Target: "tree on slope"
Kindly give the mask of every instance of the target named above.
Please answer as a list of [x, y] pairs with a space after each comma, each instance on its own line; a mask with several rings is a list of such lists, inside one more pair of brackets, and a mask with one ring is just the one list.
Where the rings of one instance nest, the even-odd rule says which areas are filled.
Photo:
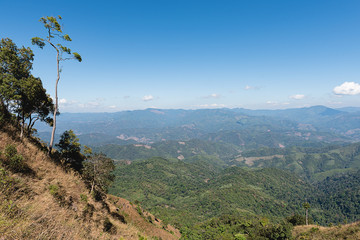
[[[55, 87], [55, 105], [53, 119], [53, 127], [50, 141], [49, 146], [49, 155], [53, 147], [55, 131], [56, 129], [56, 116], [58, 112], [58, 92], [57, 94], [58, 83], [60, 79], [60, 75], [61, 71], [60, 66], [60, 62], [63, 61], [73, 59], [78, 60], [80, 63], [82, 60], [81, 56], [78, 53], [74, 52], [69, 48], [59, 43], [59, 40], [72, 41], [72, 40], [68, 34], [64, 34], [62, 27], [59, 22], [62, 20], [61, 16], [56, 17], [50, 16], [43, 17], [39, 20], [43, 23], [47, 33], [45, 38], [36, 37], [32, 38], [32, 44], [38, 46], [42, 49], [47, 43], [56, 50], [57, 56], [56, 54], [57, 70], [57, 75]], [[66, 57], [63, 56], [64, 52], [68, 56]]]
[[55, 145], [59, 150], [63, 161], [62, 163], [66, 166], [67, 166], [79, 172], [82, 170], [85, 157], [81, 152], [81, 145], [79, 142], [79, 140], [75, 134], [72, 130], [68, 130], [63, 133], [60, 137], [59, 143]]
[[308, 202], [304, 202], [306, 203], [303, 203], [303, 208], [305, 209], [306, 217], [306, 225], [308, 225], [308, 209], [310, 208], [310, 204]]
[[94, 191], [102, 193], [106, 193], [109, 187], [113, 181], [115, 176], [112, 173], [115, 168], [114, 161], [110, 158], [107, 157], [103, 154], [99, 154], [97, 153], [93, 154], [91, 149], [85, 146], [85, 151], [86, 159], [84, 162], [84, 167], [82, 173], [84, 179], [90, 187], [90, 192], [93, 193]]
[[0, 100], [1, 110], [4, 115], [16, 114], [18, 120], [21, 128], [21, 138], [23, 135], [26, 129], [29, 134], [37, 119], [51, 124], [52, 119], [47, 116], [52, 112], [54, 108], [52, 100], [46, 92], [40, 79], [35, 77], [31, 74], [32, 64], [34, 54], [30, 48], [18, 48], [10, 39], [6, 38], [1, 40], [0, 45]]

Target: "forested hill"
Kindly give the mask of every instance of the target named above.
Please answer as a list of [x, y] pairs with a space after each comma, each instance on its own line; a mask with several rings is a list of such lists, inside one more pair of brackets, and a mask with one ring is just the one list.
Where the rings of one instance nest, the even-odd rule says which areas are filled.
[[199, 221], [226, 214], [233, 214], [238, 216], [249, 217], [265, 216], [272, 219], [280, 219], [301, 211], [301, 205], [311, 193], [312, 187], [292, 174], [276, 169], [268, 169], [248, 170], [237, 167], [232, 167], [220, 172], [204, 163], [186, 163], [179, 160], [168, 160], [161, 158], [154, 158], [147, 160], [133, 163], [129, 165], [120, 165], [115, 172], [115, 181], [110, 193], [120, 196], [126, 196], [133, 201], [138, 201], [147, 209], [169, 222], [183, 227]]
[[294, 147], [282, 149], [274, 148], [264, 148], [255, 150], [245, 151], [241, 153], [242, 157], [238, 158], [241, 166], [255, 167], [274, 167], [282, 169], [286, 169], [298, 174], [308, 180], [313, 181], [320, 181], [325, 179], [326, 177], [356, 171], [360, 169], [360, 143], [349, 144], [351, 145], [340, 146], [332, 145], [320, 148], [308, 148]]

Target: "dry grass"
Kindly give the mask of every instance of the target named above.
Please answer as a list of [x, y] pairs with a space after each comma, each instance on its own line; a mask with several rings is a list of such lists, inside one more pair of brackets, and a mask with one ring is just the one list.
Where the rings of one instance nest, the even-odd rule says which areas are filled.
[[336, 240], [340, 239], [355, 240], [360, 240], [360, 222], [349, 224], [330, 227], [323, 227], [315, 225], [303, 226], [296, 226], [293, 231], [293, 235], [294, 239], [299, 240]]
[[[139, 236], [146, 236], [149, 240], [153, 237], [164, 239], [179, 239], [180, 235], [178, 231], [170, 227], [164, 230], [160, 224], [150, 222], [136, 212], [135, 207], [130, 205], [129, 201], [112, 196], [101, 202], [95, 202], [89, 194], [88, 190], [78, 174], [66, 171], [47, 156], [46, 152], [40, 150], [38, 146], [34, 145], [32, 140], [25, 138], [20, 141], [13, 127], [8, 126], [0, 131], [0, 152], [4, 149], [7, 144], [15, 145], [19, 154], [23, 156], [25, 162], [31, 170], [31, 174], [9, 173], [9, 178], [17, 180], [13, 186], [12, 193], [5, 196], [4, 192], [0, 192], [0, 239], [75, 239], [139, 239]], [[111, 232], [104, 232], [104, 221], [107, 217], [114, 226]], [[49, 190], [49, 186], [56, 186], [57, 195]], [[81, 199], [80, 194], [87, 197], [87, 202]], [[169, 233], [171, 229], [175, 234]]]

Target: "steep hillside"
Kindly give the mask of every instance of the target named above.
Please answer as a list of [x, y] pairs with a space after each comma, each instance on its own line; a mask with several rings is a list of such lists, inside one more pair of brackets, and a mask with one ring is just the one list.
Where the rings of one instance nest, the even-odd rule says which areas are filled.
[[326, 210], [323, 215], [321, 222], [330, 223], [336, 223], [351, 222], [360, 221], [360, 171], [355, 172], [349, 172], [345, 174], [335, 175], [337, 176], [328, 177], [324, 180], [318, 183], [317, 187], [320, 191], [310, 198], [314, 205], [317, 205], [321, 208]]
[[[149, 239], [176, 239], [180, 238], [179, 232], [170, 226], [164, 225], [161, 221], [132, 203], [124, 199], [109, 195], [103, 200], [95, 201], [89, 192], [79, 175], [71, 171], [66, 171], [58, 164], [48, 157], [35, 140], [26, 138], [19, 140], [18, 133], [12, 125], [0, 128], [0, 149], [1, 153], [0, 160], [0, 232], [1, 239], [138, 239], [143, 236]], [[15, 147], [16, 154], [10, 162], [4, 148], [10, 149], [9, 144]]]

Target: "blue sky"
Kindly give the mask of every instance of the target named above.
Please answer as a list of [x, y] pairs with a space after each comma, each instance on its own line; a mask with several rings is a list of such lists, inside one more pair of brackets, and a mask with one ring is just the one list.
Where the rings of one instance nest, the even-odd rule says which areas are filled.
[[108, 112], [150, 108], [183, 108], [187, 109], [225, 107], [242, 107], [254, 109], [273, 109], [322, 105], [331, 107], [360, 106], [360, 0], [333, 1], [329, 0], [272, 0], [258, 0], [218, 1], [206, 0], [82, 1], [66, 1], [5, 1], [1, 3], [2, 12], [0, 16], [0, 38], [9, 37], [19, 46], [30, 46], [35, 54], [33, 74], [41, 78], [46, 89], [53, 96], [56, 76], [55, 51], [48, 47], [41, 51], [31, 44], [30, 39], [35, 36], [45, 36], [45, 30], [38, 21], [39, 17], [62, 15], [64, 31], [74, 39], [68, 46], [82, 55], [83, 62], [68, 61], [64, 63], [59, 88], [60, 112]]

